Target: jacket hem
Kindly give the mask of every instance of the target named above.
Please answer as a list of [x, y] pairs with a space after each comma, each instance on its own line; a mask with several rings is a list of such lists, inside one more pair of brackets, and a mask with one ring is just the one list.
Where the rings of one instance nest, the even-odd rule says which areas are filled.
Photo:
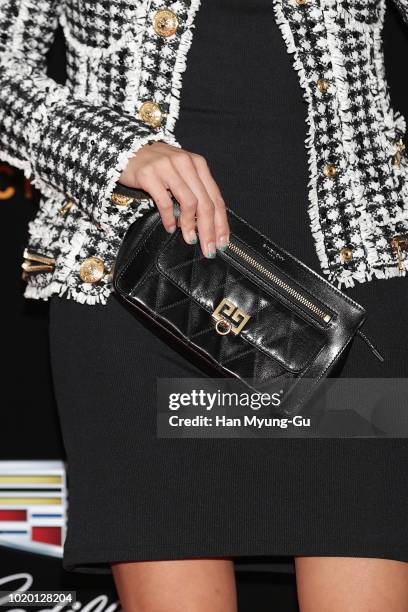
[[33, 284], [27, 284], [24, 293], [24, 298], [29, 299], [42, 300], [47, 301], [54, 295], [67, 299], [71, 299], [79, 303], [87, 305], [96, 305], [94, 304], [106, 305], [107, 301], [113, 290], [111, 283], [106, 284], [103, 288], [99, 288], [98, 292], [90, 294], [75, 287], [72, 287], [59, 281], [54, 280], [45, 286], [37, 286]]
[[[113, 285], [111, 281], [106, 282], [106, 284], [97, 288], [92, 285], [87, 285], [94, 290], [90, 293], [80, 287], [72, 286], [65, 282], [51, 279], [50, 283], [35, 284], [35, 282], [28, 282], [24, 292], [24, 297], [28, 299], [37, 299], [47, 300], [53, 295], [76, 301], [83, 304], [93, 305], [95, 304], [106, 305], [108, 298], [114, 291]], [[400, 272], [396, 266], [376, 267], [360, 272], [355, 272], [346, 277], [336, 278], [329, 277], [329, 281], [336, 285], [338, 289], [354, 287], [356, 284], [368, 282], [375, 280], [383, 280], [391, 278], [408, 278], [408, 272], [406, 269]]]
[[337, 284], [338, 289], [354, 287], [356, 284], [369, 282], [373, 280], [381, 280], [392, 278], [406, 278], [408, 275], [408, 271], [405, 269], [401, 271], [397, 268], [396, 262], [395, 265], [389, 266], [374, 267], [365, 269], [362, 271], [355, 271], [346, 276], [344, 273], [339, 277], [335, 277], [333, 272], [329, 277], [329, 282]]

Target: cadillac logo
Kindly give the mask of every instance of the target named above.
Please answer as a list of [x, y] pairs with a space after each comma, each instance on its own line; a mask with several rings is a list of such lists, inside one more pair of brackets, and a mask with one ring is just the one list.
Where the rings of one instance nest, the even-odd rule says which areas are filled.
[[0, 545], [12, 547], [62, 558], [66, 529], [67, 493], [65, 464], [61, 461], [0, 461]]

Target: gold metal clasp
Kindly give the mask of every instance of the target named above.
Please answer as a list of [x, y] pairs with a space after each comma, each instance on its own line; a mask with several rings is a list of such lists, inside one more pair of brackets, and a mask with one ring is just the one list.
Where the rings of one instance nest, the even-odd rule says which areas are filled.
[[402, 251], [407, 250], [408, 244], [408, 236], [395, 236], [391, 241], [391, 246], [393, 250], [397, 255], [397, 263], [398, 269], [400, 273], [404, 271], [404, 264], [402, 258]]
[[38, 272], [46, 272], [53, 271], [55, 264], [55, 259], [42, 255], [30, 252], [26, 248], [23, 253], [24, 261], [21, 266], [23, 270], [22, 278], [25, 280], [27, 273]]
[[[226, 335], [231, 332], [236, 335], [240, 333], [251, 317], [230, 300], [225, 297], [218, 305], [212, 314], [212, 318], [217, 322], [215, 328], [218, 334], [222, 335]], [[234, 322], [237, 325], [233, 325]]]

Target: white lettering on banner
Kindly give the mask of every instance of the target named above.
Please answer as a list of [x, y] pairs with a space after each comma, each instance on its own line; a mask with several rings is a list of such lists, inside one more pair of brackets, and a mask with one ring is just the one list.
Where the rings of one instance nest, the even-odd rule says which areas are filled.
[[[74, 603], [72, 607], [63, 605], [57, 605], [52, 608], [43, 608], [37, 612], [59, 612], [65, 609], [65, 612], [121, 612], [120, 601], [109, 604], [108, 596], [102, 594], [97, 596], [84, 605], [78, 600]], [[13, 593], [23, 593], [29, 590], [33, 582], [33, 577], [31, 574], [22, 572], [23, 573], [13, 574], [0, 579], [0, 590], [8, 590], [3, 586], [17, 581], [21, 581], [20, 586], [13, 587], [15, 589], [9, 591]], [[30, 608], [5, 608], [5, 612], [30, 612]], [[7, 599], [4, 597], [0, 599], [0, 607], [7, 603]]]

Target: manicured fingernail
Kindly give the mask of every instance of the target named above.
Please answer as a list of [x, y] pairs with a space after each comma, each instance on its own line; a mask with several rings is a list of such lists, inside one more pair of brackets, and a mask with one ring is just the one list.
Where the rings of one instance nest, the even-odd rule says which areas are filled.
[[180, 207], [178, 203], [177, 202], [173, 202], [173, 213], [176, 218], [178, 218], [180, 215]]
[[225, 236], [221, 236], [218, 242], [217, 249], [221, 251], [225, 251], [227, 248], [228, 242], [226, 237]]
[[172, 225], [168, 228], [168, 232], [170, 233], [174, 233], [175, 232], [177, 228], [176, 229], [176, 225]]
[[207, 244], [207, 257], [210, 258], [214, 258], [216, 255], [216, 251], [215, 244], [212, 242]]
[[197, 244], [197, 236], [195, 231], [194, 230], [190, 230], [192, 231], [188, 232], [187, 240], [190, 245], [193, 245]]

